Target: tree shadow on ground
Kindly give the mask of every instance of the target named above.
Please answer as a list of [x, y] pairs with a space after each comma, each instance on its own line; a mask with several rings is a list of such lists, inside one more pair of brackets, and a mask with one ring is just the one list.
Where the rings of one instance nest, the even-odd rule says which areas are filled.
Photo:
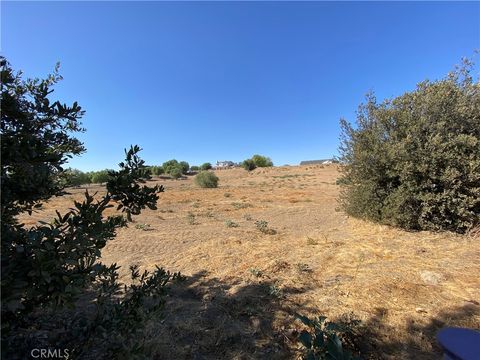
[[[323, 315], [316, 309], [304, 307], [288, 300], [288, 296], [309, 291], [309, 287], [279, 289], [274, 281], [262, 279], [248, 282], [237, 280], [227, 281], [209, 277], [207, 272], [200, 272], [173, 286], [165, 304], [165, 317], [151, 328], [152, 337], [151, 342], [154, 359], [189, 359], [202, 360], [227, 359], [300, 359], [302, 353], [296, 337], [303, 327], [294, 318], [295, 313]], [[440, 329], [445, 326], [479, 327], [480, 306], [472, 302], [460, 307], [443, 309], [434, 316], [414, 317], [407, 319], [404, 327], [396, 327], [388, 322], [388, 310], [381, 308], [375, 309], [374, 315], [363, 321], [352, 333], [352, 339], [345, 339], [355, 350], [359, 350], [362, 359], [441, 359], [441, 350], [436, 342], [435, 336]], [[330, 319], [339, 324], [350, 326], [351, 316]]]
[[166, 303], [165, 316], [155, 334], [154, 342], [156, 359], [293, 359], [295, 355], [289, 340], [281, 329], [282, 322], [289, 314], [282, 304], [282, 297], [305, 290], [286, 288], [279, 289], [274, 282], [268, 280], [255, 283], [241, 284], [236, 280], [229, 283], [206, 277], [206, 272], [200, 272], [190, 277], [183, 283], [173, 286]]
[[361, 351], [366, 359], [412, 359], [419, 360], [440, 359], [442, 356], [442, 351], [436, 340], [436, 336], [439, 330], [445, 327], [464, 327], [478, 329], [480, 325], [480, 306], [473, 303], [464, 304], [466, 305], [450, 308], [442, 309], [434, 316], [428, 317], [424, 320], [412, 317], [407, 319], [405, 327], [400, 329], [386, 323], [385, 318], [388, 311], [382, 308], [376, 309], [375, 314], [362, 324], [363, 332], [359, 343]]

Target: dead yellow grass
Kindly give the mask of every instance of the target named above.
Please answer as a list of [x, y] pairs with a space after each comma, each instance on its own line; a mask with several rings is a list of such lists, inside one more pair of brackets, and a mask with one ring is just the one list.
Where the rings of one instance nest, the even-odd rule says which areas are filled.
[[[339, 172], [335, 165], [325, 166], [306, 166], [257, 169], [250, 173], [240, 169], [217, 171], [220, 181], [217, 189], [202, 189], [195, 186], [192, 180], [160, 180], [167, 190], [160, 197], [158, 211], [146, 211], [134, 219], [138, 224], [150, 224], [149, 232], [131, 226], [121, 230], [117, 238], [109, 243], [103, 252], [103, 262], [116, 262], [123, 267], [124, 280], [128, 281], [126, 270], [132, 262], [148, 269], [158, 265], [190, 276], [186, 283], [174, 288], [166, 306], [166, 318], [161, 325], [152, 329], [152, 344], [161, 359], [294, 358], [298, 353], [293, 331], [298, 325], [292, 317], [295, 311], [308, 315], [326, 315], [333, 319], [352, 313], [363, 323], [365, 357], [432, 359], [440, 356], [433, 337], [438, 328], [445, 325], [462, 325], [479, 328], [480, 275], [480, 247], [478, 238], [445, 233], [409, 232], [352, 219], [336, 211], [339, 188], [334, 184]], [[83, 191], [76, 189], [70, 195], [50, 201], [43, 211], [23, 220], [29, 224], [53, 216], [55, 208], [61, 211], [69, 207], [73, 198], [80, 199]], [[264, 234], [257, 229], [255, 220], [265, 220], [276, 234]], [[228, 220], [235, 222], [239, 227], [225, 226]], [[103, 191], [99, 186], [90, 190]]]

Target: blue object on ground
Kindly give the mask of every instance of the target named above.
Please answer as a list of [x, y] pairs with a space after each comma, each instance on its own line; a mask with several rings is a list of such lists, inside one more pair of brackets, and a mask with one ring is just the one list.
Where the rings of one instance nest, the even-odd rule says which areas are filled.
[[437, 340], [443, 349], [444, 350], [445, 360], [480, 360], [480, 332], [475, 330], [463, 328], [443, 328], [437, 335]]

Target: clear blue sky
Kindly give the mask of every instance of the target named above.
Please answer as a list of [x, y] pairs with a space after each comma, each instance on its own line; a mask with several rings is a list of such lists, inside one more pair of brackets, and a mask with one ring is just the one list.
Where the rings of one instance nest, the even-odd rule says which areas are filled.
[[1, 51], [16, 69], [21, 69], [29, 76], [44, 76], [60, 61], [63, 78], [54, 95], [66, 102], [78, 101], [87, 112], [82, 122], [88, 131], [80, 136], [89, 152], [71, 162], [71, 166], [84, 170], [114, 167], [123, 157], [123, 148], [137, 143], [144, 149], [142, 157], [150, 164], [158, 164], [173, 157], [194, 164], [224, 160], [240, 161], [256, 153], [269, 155], [277, 165], [337, 155], [340, 116], [353, 121], [356, 109], [368, 90], [373, 89], [380, 100], [412, 89], [421, 79], [442, 77], [464, 56], [471, 56], [480, 46], [480, 3], [358, 2], [244, 2], [180, 3], [146, 2], [1, 2]]

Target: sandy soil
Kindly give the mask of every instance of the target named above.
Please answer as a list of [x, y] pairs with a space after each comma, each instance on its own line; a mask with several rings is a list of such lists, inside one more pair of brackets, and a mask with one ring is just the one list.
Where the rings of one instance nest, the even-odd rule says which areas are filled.
[[[154, 181], [165, 186], [156, 211], [148, 210], [135, 218], [135, 223], [119, 231], [118, 237], [109, 243], [103, 251], [103, 263], [115, 262], [123, 267], [122, 276], [126, 282], [128, 265], [136, 263], [147, 269], [159, 265], [171, 271], [179, 271], [188, 276], [186, 282], [174, 286], [166, 304], [165, 318], [152, 326], [151, 345], [159, 359], [291, 359], [300, 356], [295, 335], [300, 326], [293, 316], [296, 311], [311, 316], [325, 315], [336, 321], [360, 320], [358, 344], [365, 358], [407, 359], [439, 359], [439, 350], [435, 342], [435, 334], [441, 326], [454, 325], [480, 328], [480, 238], [447, 233], [407, 232], [350, 218], [337, 210], [338, 187], [335, 183], [338, 173], [336, 165], [321, 166], [317, 165], [258, 169], [249, 173], [241, 169], [217, 171], [220, 181], [217, 189], [199, 189], [190, 177], [184, 180], [159, 179]], [[23, 220], [30, 224], [53, 215], [56, 208], [61, 212], [70, 206], [72, 199], [81, 199], [83, 189], [73, 189], [70, 195], [51, 200], [43, 211]], [[266, 233], [259, 231], [256, 221], [268, 221]], [[89, 191], [103, 191], [101, 186], [92, 186]]]

